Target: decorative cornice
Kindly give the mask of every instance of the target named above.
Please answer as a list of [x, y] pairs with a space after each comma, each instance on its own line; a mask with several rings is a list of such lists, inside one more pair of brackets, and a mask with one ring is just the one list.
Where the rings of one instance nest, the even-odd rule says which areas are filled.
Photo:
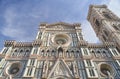
[[105, 5], [90, 5], [89, 8], [87, 19], [89, 20], [91, 15], [92, 10], [93, 6], [95, 8], [107, 8], [107, 6]]
[[40, 47], [41, 43], [41, 40], [34, 40], [32, 44], [34, 46], [38, 46], [39, 45]]
[[32, 47], [32, 42], [18, 42], [13, 46], [16, 47]]
[[88, 47], [91, 48], [100, 48], [111, 47], [115, 47], [116, 45], [112, 42], [106, 42], [102, 43], [98, 43], [100, 44], [96, 43], [88, 43]]
[[16, 42], [15, 40], [5, 40], [4, 45], [5, 47], [9, 46], [13, 46]]
[[40, 26], [40, 27], [43, 26], [54, 26], [58, 25], [71, 26], [80, 26], [82, 24], [78, 23], [71, 24], [63, 22], [62, 22], [59, 22], [50, 24], [45, 23], [41, 23]]

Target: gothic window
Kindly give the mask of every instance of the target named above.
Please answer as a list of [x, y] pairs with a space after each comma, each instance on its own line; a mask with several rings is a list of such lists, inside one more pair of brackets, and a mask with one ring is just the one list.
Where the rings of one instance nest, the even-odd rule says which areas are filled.
[[66, 56], [69, 57], [69, 51], [67, 49], [66, 54]]
[[28, 55], [30, 51], [27, 49], [24, 54], [24, 56], [28, 56]]
[[33, 54], [37, 54], [38, 48], [34, 48]]
[[106, 37], [104, 35], [102, 36], [104, 41], [106, 41]]
[[107, 13], [103, 13], [103, 16], [108, 19], [112, 19], [110, 15]]
[[95, 76], [95, 74], [93, 70], [94, 69], [89, 69], [90, 76]]
[[35, 59], [31, 59], [30, 62], [30, 66], [33, 66], [35, 61]]
[[23, 54], [23, 50], [21, 49], [18, 55], [19, 56], [21, 56]]
[[17, 48], [16, 50], [13, 52], [17, 52]]
[[4, 49], [2, 53], [4, 55], [7, 53], [8, 49], [8, 47], [4, 48]]
[[100, 26], [100, 22], [96, 19], [95, 24], [98, 26]]
[[95, 69], [93, 68], [86, 68], [88, 78], [92, 79], [96, 77], [98, 77], [98, 75]]
[[44, 56], [42, 55], [44, 55], [44, 50], [42, 50], [40, 55]]
[[55, 52], [56, 51], [52, 50], [52, 56], [55, 56]]
[[6, 63], [5, 59], [2, 59], [0, 63], [0, 68], [4, 68], [4, 67], [7, 62]]
[[116, 57], [118, 54], [115, 49], [112, 49], [112, 51]]
[[[51, 53], [48, 49], [46, 53], [49, 55], [47, 56], [51, 56]], [[45, 54], [44, 55], [45, 57]]]
[[119, 30], [118, 26], [117, 26], [113, 24], [113, 28], [116, 30]]
[[15, 49], [11, 56], [13, 56], [17, 55], [18, 50], [16, 49]]
[[88, 55], [87, 49], [84, 48], [83, 50], [85, 55]]
[[92, 64], [90, 60], [86, 60], [86, 62], [89, 67], [93, 65]]
[[105, 50], [103, 50], [102, 53], [103, 56], [106, 57], [111, 57], [107, 54], [109, 53]]
[[29, 58], [27, 65], [28, 66], [36, 66], [37, 60], [38, 59], [32, 59], [34, 58], [30, 59]]
[[104, 33], [107, 37], [108, 35], [107, 31], [105, 31], [104, 29]]
[[96, 56], [94, 49], [93, 51], [92, 49], [91, 54], [94, 56]]
[[95, 55], [97, 57], [101, 57], [101, 53], [100, 50], [96, 50]]
[[78, 49], [76, 52], [76, 56], [74, 57], [79, 57], [80, 55]]
[[26, 52], [29, 52], [29, 50], [26, 50]]
[[27, 74], [27, 76], [30, 76], [32, 72], [32, 68], [29, 68]]

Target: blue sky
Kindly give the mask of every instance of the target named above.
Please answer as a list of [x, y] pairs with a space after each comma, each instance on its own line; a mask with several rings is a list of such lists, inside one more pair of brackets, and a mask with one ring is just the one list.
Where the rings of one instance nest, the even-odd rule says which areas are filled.
[[88, 9], [90, 4], [105, 4], [116, 14], [120, 17], [120, 10], [119, 6], [120, 4], [120, 0], [0, 0], [0, 50], [3, 46], [4, 40], [8, 40], [25, 41], [33, 41], [35, 38], [37, 34], [39, 24], [42, 22], [52, 23], [62, 21], [62, 22], [75, 23], [79, 23], [83, 24], [81, 25], [84, 37], [84, 39], [88, 41], [89, 42], [96, 43], [100, 42], [99, 41], [90, 25], [90, 24], [87, 20]]

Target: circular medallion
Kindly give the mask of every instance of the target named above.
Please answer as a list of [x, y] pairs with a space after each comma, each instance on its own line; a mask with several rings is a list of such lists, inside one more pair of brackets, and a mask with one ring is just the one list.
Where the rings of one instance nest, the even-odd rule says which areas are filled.
[[62, 47], [67, 46], [71, 43], [71, 39], [70, 36], [67, 35], [67, 34], [59, 33], [61, 34], [57, 34], [52, 37], [52, 43], [58, 46], [64, 46]]
[[101, 73], [102, 76], [107, 76], [114, 75], [114, 69], [112, 68], [113, 67], [106, 63], [101, 63], [99, 67], [99, 69]]
[[14, 76], [18, 74], [21, 70], [21, 68], [22, 64], [19, 62], [15, 62], [8, 64], [8, 66], [6, 67], [6, 71], [7, 75], [11, 75]]

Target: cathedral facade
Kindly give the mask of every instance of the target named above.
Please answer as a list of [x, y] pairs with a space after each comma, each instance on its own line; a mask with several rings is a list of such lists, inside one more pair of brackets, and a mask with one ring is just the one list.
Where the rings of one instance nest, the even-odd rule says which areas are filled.
[[99, 44], [95, 43], [89, 43], [83, 39], [82, 33], [81, 24], [77, 23], [72, 24], [61, 22], [51, 24], [45, 23], [41, 23], [39, 27], [39, 30], [35, 39], [33, 42], [19, 42], [11, 40], [9, 40], [5, 41], [4, 47], [2, 51], [0, 53], [0, 79], [120, 79], [120, 18], [119, 18], [104, 5], [91, 5], [89, 9], [88, 17], [87, 17], [91, 24], [96, 34], [102, 42], [102, 43]]

